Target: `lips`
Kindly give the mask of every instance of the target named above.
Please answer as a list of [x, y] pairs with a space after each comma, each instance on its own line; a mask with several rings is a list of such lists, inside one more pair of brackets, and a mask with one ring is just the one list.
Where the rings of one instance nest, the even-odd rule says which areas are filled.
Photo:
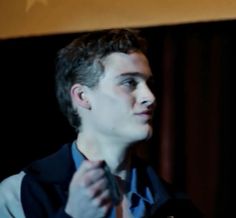
[[153, 111], [151, 110], [147, 110], [143, 111], [140, 112], [136, 113], [135, 114], [135, 115], [143, 118], [144, 119], [150, 120], [151, 119], [153, 115]]
[[153, 113], [153, 111], [151, 110], [146, 110], [142, 111], [134, 114], [137, 115], [150, 115], [150, 117]]

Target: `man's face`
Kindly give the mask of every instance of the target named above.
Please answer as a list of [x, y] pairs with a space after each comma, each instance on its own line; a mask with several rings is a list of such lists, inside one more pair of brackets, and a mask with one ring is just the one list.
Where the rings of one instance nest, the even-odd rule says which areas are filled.
[[155, 102], [155, 97], [149, 88], [148, 83], [152, 75], [147, 58], [141, 53], [134, 52], [129, 54], [120, 53], [113, 53], [106, 57], [103, 63], [105, 67], [104, 75], [101, 77], [97, 87], [89, 91], [91, 107], [90, 125], [95, 133], [101, 134], [106, 137], [110, 137], [116, 140], [121, 140], [127, 143], [131, 143], [150, 138], [152, 131], [151, 121]]

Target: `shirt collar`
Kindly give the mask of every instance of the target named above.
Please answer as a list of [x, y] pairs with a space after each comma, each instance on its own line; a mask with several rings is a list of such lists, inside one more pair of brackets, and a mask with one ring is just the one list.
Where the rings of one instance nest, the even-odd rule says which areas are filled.
[[136, 194], [134, 195], [136, 195], [148, 203], [152, 205], [152, 204], [156, 204], [158, 201], [158, 205], [160, 206], [171, 198], [169, 194], [164, 186], [162, 181], [161, 180], [157, 175], [153, 168], [149, 166], [144, 162], [141, 160], [135, 157], [136, 161], [132, 165], [131, 170], [130, 177], [129, 181], [131, 182], [130, 185], [130, 195]]
[[86, 159], [78, 149], [75, 140], [72, 144], [71, 151], [72, 149], [72, 156], [77, 170], [79, 168], [82, 162]]
[[139, 177], [140, 174], [142, 174], [139, 170], [138, 168], [134, 167], [135, 168], [131, 168], [131, 171], [129, 181], [131, 182], [130, 185], [129, 191], [131, 196], [132, 195], [134, 194], [146, 201], [150, 204], [153, 204], [154, 202], [154, 198], [152, 193], [150, 189], [150, 187], [147, 183], [146, 176], [145, 178], [143, 174], [142, 177]]

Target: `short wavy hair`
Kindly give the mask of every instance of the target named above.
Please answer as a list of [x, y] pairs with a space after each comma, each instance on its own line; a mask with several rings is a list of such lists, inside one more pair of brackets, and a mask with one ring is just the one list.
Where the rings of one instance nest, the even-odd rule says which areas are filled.
[[102, 61], [105, 57], [114, 52], [130, 53], [133, 52], [138, 51], [146, 54], [147, 48], [147, 43], [145, 39], [141, 37], [138, 30], [130, 29], [111, 29], [109, 30], [104, 30], [85, 33], [71, 42], [70, 44], [63, 48], [57, 53], [56, 64], [56, 74], [55, 78], [56, 94], [60, 109], [67, 118], [71, 126], [75, 128], [76, 132], [79, 132], [81, 121], [80, 117], [72, 106], [72, 102], [70, 94], [70, 90], [73, 85], [77, 83], [93, 88], [97, 85], [101, 76], [104, 72], [104, 66]]

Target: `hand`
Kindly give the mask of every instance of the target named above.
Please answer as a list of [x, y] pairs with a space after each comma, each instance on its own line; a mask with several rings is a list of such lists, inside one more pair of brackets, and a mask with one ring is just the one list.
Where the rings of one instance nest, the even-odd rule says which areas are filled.
[[103, 161], [90, 161], [84, 160], [80, 167], [75, 173], [71, 181], [69, 188], [69, 194], [68, 199], [65, 210], [67, 214], [68, 214], [74, 218], [100, 218], [105, 217], [108, 213], [112, 206], [112, 201], [111, 192], [109, 188], [108, 180], [105, 174], [103, 167]]

